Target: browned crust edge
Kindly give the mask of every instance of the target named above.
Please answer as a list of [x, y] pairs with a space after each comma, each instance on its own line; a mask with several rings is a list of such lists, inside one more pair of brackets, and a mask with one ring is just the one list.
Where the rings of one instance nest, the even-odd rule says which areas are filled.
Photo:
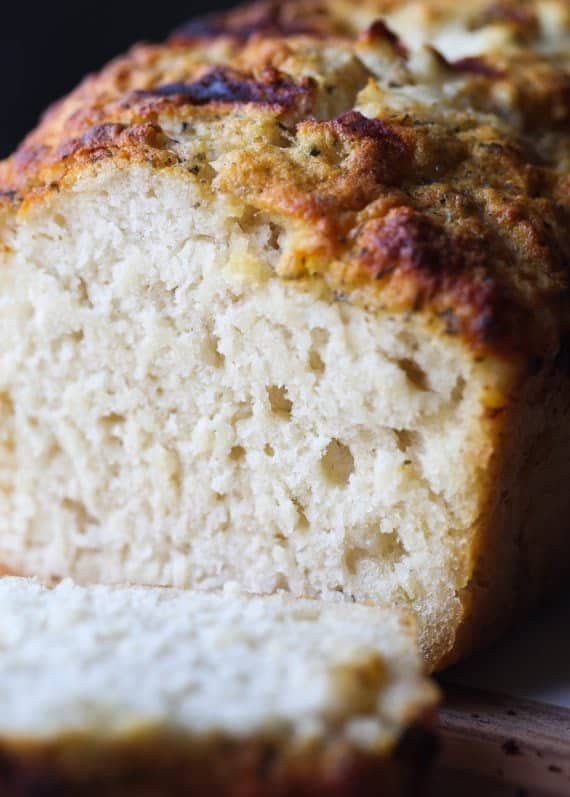
[[323, 797], [414, 797], [419, 794], [437, 750], [436, 736], [425, 724], [418, 724], [407, 731], [392, 756], [387, 758], [357, 752], [343, 743], [333, 744], [323, 750], [289, 754], [270, 742], [217, 740], [193, 748], [174, 738], [138, 744], [96, 749], [83, 748], [79, 757], [77, 751], [56, 745], [20, 747], [0, 743], [0, 794], [4, 797], [94, 797], [165, 797], [177, 794], [190, 794], [194, 797], [313, 797], [317, 794]]
[[525, 611], [559, 592], [567, 583], [570, 573], [570, 492], [566, 487], [570, 465], [570, 341], [566, 341], [555, 363], [536, 363], [534, 372], [528, 371], [514, 387], [510, 405], [499, 411], [495, 419], [493, 457], [490, 463], [488, 497], [473, 538], [473, 571], [468, 584], [461, 594], [462, 613], [453, 645], [437, 666], [438, 671], [495, 642], [513, 622], [524, 617]]

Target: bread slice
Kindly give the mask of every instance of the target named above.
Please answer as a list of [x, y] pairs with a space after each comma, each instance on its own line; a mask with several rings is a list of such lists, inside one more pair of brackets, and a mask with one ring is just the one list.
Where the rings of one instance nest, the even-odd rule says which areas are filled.
[[372, 608], [272, 597], [243, 597], [229, 589], [223, 594], [139, 588], [79, 587], [67, 580], [51, 591], [30, 580], [6, 577], [0, 582], [0, 793], [5, 797], [33, 794], [130, 795], [285, 795], [413, 795], [433, 749], [430, 723], [438, 693], [421, 675], [421, 664], [410, 618]]
[[510, 4], [325, 0], [263, 4], [189, 25], [164, 45], [136, 47], [51, 110], [14, 156], [1, 166], [0, 355], [0, 561], [20, 575], [219, 589], [232, 580], [256, 594], [285, 589], [298, 596], [384, 604], [412, 608], [419, 620], [421, 644], [428, 666], [442, 665], [494, 636], [520, 607], [534, 601], [568, 572], [570, 493], [565, 487], [570, 465], [568, 350], [569, 175], [568, 4], [554, 0]]

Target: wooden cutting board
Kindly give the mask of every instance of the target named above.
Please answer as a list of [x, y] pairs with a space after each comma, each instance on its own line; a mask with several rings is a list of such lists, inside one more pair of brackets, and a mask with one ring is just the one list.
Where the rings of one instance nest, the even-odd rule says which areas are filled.
[[445, 691], [445, 702], [440, 714], [440, 728], [442, 743], [438, 766], [431, 786], [433, 795], [453, 795], [457, 797], [507, 797], [568, 797], [570, 793], [570, 709], [459, 687], [446, 686]]
[[440, 715], [442, 748], [437, 769], [431, 785], [434, 797], [570, 797], [570, 595], [549, 608], [538, 612], [492, 649], [475, 657], [468, 663], [443, 674], [441, 681], [445, 699]]

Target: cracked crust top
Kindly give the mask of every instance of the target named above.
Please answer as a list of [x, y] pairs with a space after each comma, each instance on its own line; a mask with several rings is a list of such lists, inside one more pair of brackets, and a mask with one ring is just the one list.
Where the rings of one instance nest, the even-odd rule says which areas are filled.
[[163, 45], [140, 45], [82, 83], [70, 96], [53, 107], [12, 157], [0, 165], [0, 190], [6, 218], [23, 217], [30, 207], [106, 161], [120, 167], [137, 161], [200, 182], [205, 195], [218, 191], [278, 225], [281, 256], [276, 272], [284, 279], [324, 281], [336, 297], [388, 311], [424, 311], [445, 334], [461, 334], [476, 351], [528, 357], [555, 357], [566, 337], [569, 314], [570, 203], [570, 2], [564, 0], [458, 3], [453, 0], [290, 0], [281, 3], [263, 2], [186, 24]]

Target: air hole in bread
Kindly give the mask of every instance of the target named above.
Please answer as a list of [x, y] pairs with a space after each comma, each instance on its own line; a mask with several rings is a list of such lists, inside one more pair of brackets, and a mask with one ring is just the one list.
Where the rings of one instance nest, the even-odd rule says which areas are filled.
[[93, 308], [93, 304], [90, 297], [86, 282], [79, 276], [76, 289], [78, 297], [80, 304], [81, 304], [89, 308]]
[[206, 363], [207, 364], [215, 368], [222, 368], [225, 363], [225, 357], [219, 350], [220, 341], [214, 334], [210, 333], [204, 336], [202, 343], [202, 355]]
[[293, 503], [296, 509], [298, 518], [297, 524], [297, 528], [301, 530], [309, 529], [309, 522], [307, 518], [304, 506], [298, 498], [293, 498]]
[[293, 404], [289, 399], [287, 394], [287, 390], [285, 387], [272, 385], [272, 386], [267, 387], [267, 393], [272, 412], [276, 415], [284, 419], [289, 419], [291, 416]]
[[81, 535], [85, 534], [90, 526], [97, 525], [97, 519], [92, 516], [82, 502], [69, 498], [65, 498], [62, 502], [62, 508], [73, 516], [73, 526], [76, 533]]
[[122, 428], [125, 423], [125, 417], [116, 413], [110, 413], [110, 414], [103, 416], [99, 419], [99, 425], [104, 436], [105, 436], [107, 445], [112, 441], [117, 441], [122, 439]]
[[422, 391], [426, 391], [430, 390], [427, 375], [423, 369], [413, 360], [409, 358], [405, 358], [398, 361], [398, 365], [405, 374], [409, 382]]
[[233, 446], [230, 452], [230, 459], [233, 461], [240, 461], [245, 457], [246, 453], [245, 449], [241, 446]]
[[63, 229], [67, 228], [67, 220], [64, 215], [60, 213], [53, 214], [52, 220], [54, 224]]
[[326, 480], [331, 484], [337, 486], [346, 486], [354, 470], [355, 465], [353, 456], [349, 447], [344, 444], [337, 439], [333, 439], [329, 444], [323, 454], [321, 460], [321, 469]]
[[8, 418], [14, 416], [14, 407], [13, 402], [10, 395], [5, 392], [0, 392], [0, 417], [4, 418]]
[[281, 235], [283, 231], [281, 227], [273, 222], [268, 222], [269, 232], [269, 237], [268, 244], [269, 248], [277, 251], [281, 249], [280, 240]]
[[277, 576], [275, 584], [275, 590], [283, 590], [289, 592], [290, 590], [290, 586], [288, 578], [284, 574], [280, 573]]
[[350, 574], [354, 575], [367, 566], [367, 563], [372, 564], [380, 559], [393, 565], [402, 560], [405, 556], [406, 552], [396, 532], [386, 533], [381, 533], [376, 531], [373, 541], [369, 546], [364, 547], [356, 545], [347, 549], [345, 557], [345, 562], [347, 569]]
[[466, 386], [466, 382], [465, 377], [459, 376], [456, 383], [452, 393], [452, 400], [458, 404], [463, 400], [465, 393]]
[[101, 425], [107, 428], [114, 430], [118, 425], [122, 425], [125, 421], [125, 417], [123, 415], [116, 413], [111, 413], [101, 417], [100, 421]]
[[248, 402], [239, 402], [236, 410], [233, 416], [233, 420], [234, 424], [240, 421], [246, 420], [252, 417], [253, 412], [251, 404]]
[[330, 336], [327, 330], [318, 327], [311, 330], [312, 347], [309, 352], [309, 366], [311, 370], [319, 374], [324, 373], [326, 367], [321, 353], [323, 349], [327, 344]]
[[[9, 394], [5, 392], [0, 392], [0, 449], [6, 457], [8, 467], [8, 455], [12, 455], [15, 450], [15, 442], [12, 430], [13, 421], [15, 414], [13, 402]], [[32, 426], [36, 418], [29, 418], [29, 425]]]
[[401, 429], [403, 430], [395, 430], [395, 434], [399, 449], [403, 452], [407, 452], [411, 448], [418, 444], [418, 434], [411, 430]]
[[266, 444], [264, 447], [264, 453], [269, 457], [274, 457], [275, 453], [274, 449], [270, 444]]
[[318, 351], [312, 348], [309, 353], [309, 365], [312, 371], [321, 374], [325, 371], [325, 365]]

